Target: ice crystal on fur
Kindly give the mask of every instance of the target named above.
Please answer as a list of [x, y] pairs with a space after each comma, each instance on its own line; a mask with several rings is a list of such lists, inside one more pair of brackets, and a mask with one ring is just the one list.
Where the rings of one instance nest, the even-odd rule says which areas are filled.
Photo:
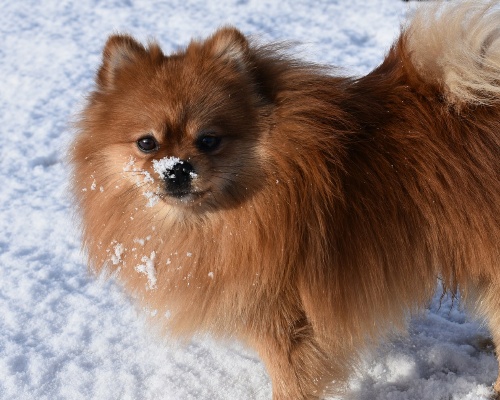
[[113, 247], [113, 252], [111, 255], [111, 262], [115, 265], [119, 264], [122, 260], [121, 257], [124, 251], [124, 247], [123, 244], [119, 243], [116, 243]]
[[156, 281], [157, 283], [156, 272], [154, 262], [156, 255], [157, 254], [153, 251], [149, 257], [145, 256], [142, 257], [141, 260], [144, 263], [135, 267], [135, 270], [140, 273], [145, 274], [148, 280], [148, 285], [147, 283], [146, 289], [151, 290], [156, 288]]
[[124, 172], [128, 172], [134, 170], [133, 168], [135, 164], [135, 158], [132, 156], [130, 156], [128, 162], [124, 164], [123, 170]]
[[135, 238], [133, 239], [133, 243], [140, 244], [138, 245], [144, 246], [147, 241], [151, 240], [151, 236], [149, 235], [144, 238]]
[[142, 181], [144, 183], [154, 183], [154, 179], [149, 172], [145, 170], [141, 170], [140, 172], [144, 177]]
[[151, 191], [144, 191], [143, 194], [147, 199], [148, 201], [146, 204], [146, 206], [150, 208], [154, 206], [160, 201], [160, 197], [155, 193]]

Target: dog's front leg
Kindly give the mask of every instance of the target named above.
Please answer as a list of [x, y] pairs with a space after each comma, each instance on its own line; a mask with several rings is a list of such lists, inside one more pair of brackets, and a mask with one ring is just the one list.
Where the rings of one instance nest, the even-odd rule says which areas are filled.
[[[341, 385], [347, 378], [348, 370], [343, 363], [333, 359], [334, 354], [322, 348], [314, 333], [313, 329], [306, 318], [302, 317], [291, 324], [285, 318], [278, 322], [276, 321], [265, 331], [250, 339], [252, 345], [258, 352], [265, 364], [273, 385], [273, 400], [315, 400], [320, 399], [326, 394], [327, 388], [331, 382], [336, 381]], [[337, 391], [340, 387], [328, 388], [328, 392]], [[333, 352], [340, 356], [339, 352]]]

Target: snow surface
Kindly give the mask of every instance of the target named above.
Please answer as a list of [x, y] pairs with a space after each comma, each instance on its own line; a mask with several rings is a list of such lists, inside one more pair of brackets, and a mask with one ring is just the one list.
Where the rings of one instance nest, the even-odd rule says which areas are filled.
[[[266, 40], [289, 40], [303, 42], [298, 53], [311, 60], [338, 65], [355, 74], [364, 73], [378, 64], [397, 33], [404, 16], [413, 5], [397, 0], [335, 0], [327, 1], [283, 0], [153, 1], [125, 0], [103, 1], [0, 0], [0, 132], [3, 143], [0, 149], [0, 399], [271, 399], [271, 386], [264, 367], [254, 353], [237, 343], [220, 343], [202, 336], [184, 344], [160, 338], [152, 332], [117, 284], [93, 279], [87, 272], [79, 241], [79, 234], [67, 190], [70, 173], [65, 158], [73, 134], [70, 121], [81, 108], [99, 63], [101, 49], [108, 34], [128, 31], [142, 41], [154, 36], [168, 53], [186, 44], [191, 37], [205, 36], [221, 25], [234, 24], [247, 34]], [[486, 399], [497, 373], [495, 356], [479, 345], [489, 334], [480, 323], [469, 321], [461, 308], [449, 296], [440, 301], [438, 292], [427, 310], [411, 321], [409, 334], [384, 343], [373, 355], [367, 355], [351, 385], [351, 392], [346, 398], [394, 400]], [[118, 243], [114, 253], [118, 262], [121, 250]], [[144, 273], [149, 274], [148, 260], [144, 260]]]

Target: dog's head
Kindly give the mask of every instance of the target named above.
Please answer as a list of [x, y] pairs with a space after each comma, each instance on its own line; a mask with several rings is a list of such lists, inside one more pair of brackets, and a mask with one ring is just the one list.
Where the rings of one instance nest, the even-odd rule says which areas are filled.
[[95, 185], [120, 196], [125, 191], [138, 193], [143, 205], [167, 204], [171, 208], [203, 210], [232, 207], [251, 195], [261, 185], [264, 157], [259, 144], [269, 129], [266, 117], [268, 113], [266, 102], [258, 91], [252, 71], [252, 64], [248, 42], [240, 32], [232, 28], [223, 28], [203, 42], [194, 41], [184, 50], [166, 57], [157, 45], [152, 43], [146, 48], [127, 35], [117, 35], [110, 37], [103, 51], [103, 61], [96, 79], [96, 89], [93, 93], [80, 121], [81, 131], [75, 151], [75, 158], [89, 167], [79, 179], [88, 186]]

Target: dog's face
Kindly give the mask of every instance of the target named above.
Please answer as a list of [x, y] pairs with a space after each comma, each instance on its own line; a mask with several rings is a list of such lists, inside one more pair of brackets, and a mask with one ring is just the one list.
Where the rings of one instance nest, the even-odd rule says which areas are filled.
[[94, 184], [105, 190], [118, 190], [117, 195], [132, 192], [138, 194], [144, 205], [151, 207], [168, 204], [168, 208], [187, 209], [201, 211], [235, 206], [257, 190], [262, 181], [263, 154], [260, 144], [267, 132], [264, 106], [248, 70], [247, 43], [245, 38], [235, 30], [223, 29], [205, 42], [194, 42], [184, 51], [166, 58], [155, 44], [146, 49], [127, 36], [114, 36], [109, 39], [104, 51], [103, 62], [97, 78], [97, 87], [82, 118], [83, 132], [76, 152], [89, 163], [100, 166], [90, 171]]

